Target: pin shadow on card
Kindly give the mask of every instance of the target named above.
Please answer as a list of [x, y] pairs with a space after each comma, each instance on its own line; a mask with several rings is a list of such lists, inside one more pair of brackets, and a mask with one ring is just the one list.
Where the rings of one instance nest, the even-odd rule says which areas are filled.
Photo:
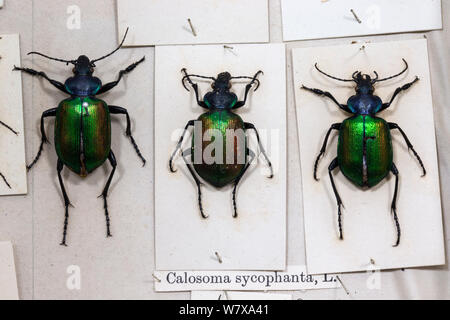
[[309, 1], [305, 2], [296, 0], [282, 0], [283, 40], [288, 41], [340, 37], [419, 31], [441, 29], [442, 25], [441, 0], [350, 0], [328, 1]]
[[0, 242], [0, 300], [17, 300], [19, 299], [17, 283], [15, 265], [14, 259], [13, 248], [12, 243], [8, 241]]
[[242, 43], [261, 43], [269, 41], [268, 0], [248, 0], [244, 1], [234, 0], [221, 1], [217, 0], [206, 1], [202, 0], [167, 0], [163, 1], [153, 0], [136, 0], [132, 1], [118, 0], [117, 5], [119, 34], [123, 34], [126, 28], [130, 26], [130, 37], [125, 41], [125, 46], [163, 45], [186, 44]]
[[[200, 46], [156, 46], [155, 59], [155, 144], [155, 212], [156, 270], [284, 270], [286, 261], [286, 128], [285, 48], [283, 44], [241, 45], [233, 44], [226, 48], [222, 45]], [[254, 159], [248, 167], [242, 163], [231, 166], [225, 165], [226, 159], [221, 158], [222, 166], [215, 162], [223, 171], [210, 173], [208, 166], [196, 165], [196, 148], [192, 154], [192, 143], [201, 147], [207, 143], [195, 143], [197, 138], [207, 141], [206, 133], [196, 131], [195, 119], [202, 119], [200, 130], [219, 121], [222, 126], [232, 124], [243, 132], [247, 142], [248, 157], [237, 149], [244, 159]], [[207, 106], [227, 102], [232, 109], [213, 113]], [[215, 87], [228, 88], [218, 100], [209, 94]], [[200, 163], [208, 148], [215, 145], [211, 142], [200, 155]], [[194, 160], [190, 168], [186, 163], [193, 155]], [[223, 181], [215, 179], [225, 172]], [[226, 142], [216, 150], [224, 150]], [[259, 132], [259, 143], [255, 132]]]
[[27, 194], [27, 182], [25, 160], [24, 127], [23, 120], [22, 85], [21, 73], [12, 72], [14, 65], [20, 66], [20, 58], [19, 35], [14, 34], [12, 35], [0, 35], [0, 122], [0, 149], [8, 151], [2, 153], [0, 157], [0, 195]]
[[[440, 192], [427, 46], [426, 39], [377, 43], [365, 43], [363, 51], [360, 44], [294, 49], [292, 54], [302, 174], [307, 268], [310, 274], [357, 271], [438, 265], [445, 263]], [[422, 177], [425, 167], [427, 175]], [[362, 131], [351, 129], [361, 127]], [[352, 119], [342, 122], [353, 115]]]

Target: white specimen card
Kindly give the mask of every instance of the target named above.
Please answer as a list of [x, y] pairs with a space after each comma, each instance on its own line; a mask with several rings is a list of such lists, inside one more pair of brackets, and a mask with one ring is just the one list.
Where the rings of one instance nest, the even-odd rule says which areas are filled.
[[419, 31], [438, 29], [442, 29], [441, 0], [331, 0], [327, 1], [315, 0], [282, 0], [283, 40], [285, 41], [354, 36]]
[[[285, 48], [283, 44], [233, 45], [231, 50], [222, 45], [198, 46], [156, 47], [155, 68], [155, 151], [155, 202], [155, 224], [156, 270], [284, 270], [286, 260], [286, 109]], [[228, 71], [234, 76], [252, 76], [260, 69], [265, 73], [258, 76], [261, 84], [257, 91], [251, 90], [246, 105], [234, 111], [246, 122], [253, 123], [258, 130], [263, 144], [273, 165], [274, 175], [270, 180], [268, 167], [258, 148], [254, 133], [248, 130], [250, 148], [257, 154], [256, 159], [241, 180], [236, 194], [238, 217], [233, 219], [232, 184], [218, 190], [202, 180], [202, 202], [205, 214], [210, 216], [206, 219], [201, 218], [199, 209], [197, 187], [182, 158], [178, 153], [175, 159], [176, 173], [169, 172], [169, 159], [187, 122], [197, 118], [208, 110], [198, 107], [192, 87], [188, 93], [181, 85], [183, 67], [190, 73], [215, 77], [221, 72]], [[245, 87], [251, 80], [247, 79], [234, 79], [231, 90], [242, 100]], [[211, 80], [192, 77], [199, 86], [200, 98], [211, 89]], [[186, 134], [182, 150], [190, 149], [192, 139], [190, 134]]]
[[15, 300], [19, 299], [17, 283], [13, 250], [13, 247], [10, 241], [2, 241], [0, 244], [0, 300]]
[[27, 194], [27, 188], [26, 170], [25, 159], [24, 131], [23, 116], [22, 87], [21, 73], [13, 70], [14, 65], [20, 66], [20, 56], [19, 35], [13, 34], [11, 35], [0, 35], [0, 121], [15, 131], [15, 133], [0, 123], [0, 150], [3, 150], [0, 157], [0, 172], [8, 182], [6, 183], [0, 175], [0, 195]]
[[295, 265], [287, 267], [286, 271], [154, 271], [155, 283], [155, 291], [159, 292], [190, 291], [230, 291], [281, 291], [300, 290], [321, 289], [340, 288], [340, 283], [335, 275], [307, 275], [305, 266]]
[[[426, 39], [399, 41], [360, 44], [294, 49], [292, 53], [303, 189], [305, 231], [308, 274], [337, 272], [363, 271], [368, 268], [385, 269], [438, 265], [445, 263], [442, 218], [433, 111]], [[401, 241], [399, 247], [392, 247], [396, 240], [396, 230], [391, 211], [391, 203], [394, 191], [395, 179], [392, 172], [375, 187], [366, 190], [360, 189], [343, 176], [339, 169], [332, 171], [336, 186], [345, 207], [343, 211], [343, 240], [338, 239], [337, 205], [328, 174], [328, 167], [337, 154], [337, 134], [335, 130], [330, 136], [325, 154], [318, 164], [318, 182], [313, 179], [313, 167], [327, 131], [333, 123], [339, 123], [352, 115], [343, 111], [329, 99], [299, 88], [303, 85], [331, 92], [340, 103], [346, 104], [347, 99], [355, 93], [353, 82], [342, 82], [331, 79], [318, 72], [313, 66], [317, 62], [320, 69], [336, 77], [350, 79], [354, 71], [359, 70], [374, 77], [374, 69], [383, 78], [399, 73], [404, 67], [403, 58], [409, 63], [409, 70], [397, 78], [375, 83], [375, 93], [385, 102], [389, 101], [397, 87], [412, 81], [417, 76], [421, 79], [405, 92], [400, 93], [389, 108], [376, 115], [390, 122], [397, 123], [407, 135], [421, 158], [427, 170], [426, 176], [422, 177], [420, 165], [406, 144], [398, 130], [391, 130], [395, 164], [399, 171], [399, 188], [397, 208], [401, 230]]]
[[131, 1], [125, 0], [118, 0], [117, 5], [119, 32], [120, 37], [129, 26], [129, 34], [125, 42], [126, 46], [185, 44], [243, 43], [260, 43], [269, 41], [268, 0], [229, 0], [225, 1], [217, 0], [192, 0], [188, 1], [182, 0], [135, 0]]
[[231, 291], [191, 291], [191, 300], [292, 300], [292, 295], [290, 294], [269, 293], [259, 292], [253, 292]]

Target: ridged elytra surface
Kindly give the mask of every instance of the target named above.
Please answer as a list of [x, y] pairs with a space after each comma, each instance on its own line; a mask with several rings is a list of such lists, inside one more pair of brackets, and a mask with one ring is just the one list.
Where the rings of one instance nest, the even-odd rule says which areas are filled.
[[341, 126], [338, 143], [338, 164], [344, 175], [355, 184], [361, 187], [373, 187], [386, 177], [392, 167], [393, 157], [393, 153], [392, 144], [389, 127], [386, 121], [380, 118], [367, 115], [358, 115], [345, 120]]
[[[218, 110], [212, 110], [201, 115], [197, 120], [202, 122], [202, 137], [198, 140], [202, 143], [196, 146], [195, 129], [192, 141], [192, 160], [194, 164], [194, 168], [198, 175], [207, 182], [218, 188], [222, 187], [231, 183], [238, 177], [244, 168], [246, 163], [246, 139], [243, 133], [243, 139], [236, 138], [228, 142], [233, 148], [234, 152], [234, 157], [232, 163], [227, 163], [227, 137], [226, 133], [227, 129], [231, 129], [235, 130], [240, 129], [245, 133], [244, 122], [240, 116], [228, 110], [222, 109]], [[208, 145], [214, 141], [214, 137], [211, 141], [204, 141], [205, 132], [210, 129], [215, 129], [220, 132], [223, 145], [223, 158], [222, 163], [215, 163], [209, 164], [204, 162], [204, 152]], [[195, 164], [195, 152], [201, 152], [203, 162], [199, 164]], [[206, 154], [209, 154], [207, 149]]]
[[102, 100], [90, 97], [72, 97], [61, 102], [58, 107], [56, 112], [55, 133], [55, 146], [57, 154], [64, 164], [74, 172], [82, 176], [86, 175], [104, 163], [109, 154], [111, 146], [111, 138], [110, 115], [107, 104]]

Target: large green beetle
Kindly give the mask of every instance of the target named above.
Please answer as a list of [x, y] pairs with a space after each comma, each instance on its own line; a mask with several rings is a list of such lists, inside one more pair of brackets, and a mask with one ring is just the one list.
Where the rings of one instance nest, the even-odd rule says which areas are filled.
[[[169, 165], [171, 172], [175, 172], [173, 165], [173, 159], [182, 145], [185, 134], [190, 126], [194, 126], [191, 148], [182, 152], [184, 161], [197, 186], [198, 192], [198, 202], [201, 215], [204, 219], [208, 217], [204, 212], [202, 204], [200, 181], [196, 174], [205, 181], [217, 188], [221, 188], [231, 183], [235, 184], [232, 193], [233, 209], [233, 217], [237, 217], [236, 192], [238, 184], [252, 162], [255, 156], [254, 152], [249, 149], [245, 132], [250, 129], [255, 131], [260, 150], [266, 160], [271, 172], [269, 178], [273, 177], [272, 165], [261, 143], [257, 129], [252, 123], [244, 122], [241, 117], [232, 111], [245, 105], [249, 91], [255, 83], [255, 92], [259, 86], [258, 76], [263, 71], [259, 71], [252, 77], [243, 76], [233, 77], [227, 72], [220, 73], [216, 78], [191, 74], [187, 74], [186, 69], [182, 69], [184, 76], [181, 81], [185, 89], [189, 91], [185, 83], [185, 79], [193, 87], [198, 105], [208, 110], [199, 117], [197, 121], [191, 120], [187, 123], [175, 149], [170, 158]], [[241, 79], [246, 78], [252, 80], [246, 86], [244, 100], [238, 101], [236, 94], [230, 91], [232, 79]], [[213, 81], [212, 86], [213, 90], [205, 94], [203, 101], [199, 100], [198, 84], [192, 82], [191, 77], [209, 79]], [[218, 140], [223, 148], [211, 150], [212, 158], [206, 159], [208, 147]], [[213, 133], [210, 140], [204, 139], [209, 133]], [[190, 161], [184, 158], [190, 155]]]
[[130, 72], [139, 64], [144, 61], [144, 58], [120, 71], [118, 79], [103, 85], [100, 79], [93, 76], [95, 63], [111, 55], [121, 47], [126, 37], [127, 31], [122, 41], [118, 47], [110, 53], [97, 59], [91, 60], [86, 55], [81, 55], [75, 60], [66, 60], [50, 57], [37, 52], [30, 52], [50, 59], [74, 65], [73, 71], [74, 75], [66, 80], [64, 84], [58, 81], [51, 79], [44, 73], [32, 69], [14, 67], [14, 70], [19, 70], [34, 76], [38, 76], [47, 80], [58, 89], [71, 96], [59, 103], [58, 107], [44, 111], [41, 117], [41, 143], [37, 155], [27, 169], [31, 169], [38, 160], [42, 152], [44, 143], [48, 142], [44, 127], [44, 118], [49, 117], [55, 117], [55, 147], [58, 158], [57, 165], [58, 178], [64, 199], [65, 211], [62, 245], [66, 245], [66, 237], [69, 213], [68, 208], [71, 204], [64, 186], [61, 174], [63, 167], [67, 166], [70, 170], [83, 177], [87, 175], [100, 166], [108, 159], [113, 168], [101, 195], [103, 197], [106, 222], [106, 236], [111, 237], [110, 226], [110, 221], [107, 203], [107, 195], [117, 164], [114, 154], [111, 148], [111, 123], [110, 114], [125, 114], [127, 122], [126, 134], [129, 138], [136, 152], [145, 165], [145, 160], [141, 154], [137, 145], [131, 134], [130, 119], [127, 109], [117, 106], [108, 105], [102, 100], [95, 96], [107, 92], [116, 86], [124, 75]]
[[374, 84], [381, 81], [385, 81], [399, 76], [408, 70], [408, 63], [403, 59], [406, 67], [399, 73], [380, 80], [376, 71], [374, 80], [369, 76], [358, 71], [354, 72], [351, 79], [343, 79], [332, 76], [319, 69], [316, 63], [315, 68], [321, 73], [335, 80], [349, 82], [354, 81], [356, 85], [356, 94], [349, 98], [347, 104], [340, 104], [331, 93], [302, 86], [302, 89], [308, 90], [318, 95], [328, 97], [343, 110], [354, 115], [341, 123], [336, 123], [331, 126], [326, 135], [320, 152], [316, 159], [314, 166], [314, 177], [317, 181], [317, 168], [319, 160], [325, 151], [329, 136], [332, 130], [339, 130], [338, 147], [338, 154], [328, 167], [329, 175], [338, 206], [338, 219], [340, 239], [343, 239], [341, 216], [341, 210], [342, 202], [336, 188], [332, 173], [337, 166], [349, 180], [356, 185], [363, 188], [370, 188], [376, 185], [381, 181], [391, 172], [396, 176], [395, 189], [391, 206], [397, 231], [397, 239], [394, 246], [399, 246], [401, 233], [396, 208], [399, 172], [393, 161], [393, 151], [390, 130], [398, 129], [409, 148], [418, 160], [423, 171], [423, 177], [426, 171], [421, 159], [404, 132], [396, 123], [387, 122], [375, 115], [389, 107], [399, 93], [406, 90], [419, 80], [418, 76], [412, 81], [396, 89], [389, 103], [383, 103], [381, 99], [374, 94]]

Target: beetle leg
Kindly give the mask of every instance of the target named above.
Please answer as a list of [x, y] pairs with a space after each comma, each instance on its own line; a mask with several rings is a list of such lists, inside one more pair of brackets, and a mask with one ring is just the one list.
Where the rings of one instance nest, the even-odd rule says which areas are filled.
[[252, 123], [244, 122], [244, 125], [246, 130], [250, 129], [254, 130], [255, 134], [256, 134], [257, 140], [260, 150], [264, 157], [270, 170], [270, 174], [268, 178], [272, 178], [273, 176], [273, 168], [270, 160], [267, 155], [265, 150], [260, 140], [260, 137], [258, 132], [256, 128]]
[[197, 186], [198, 194], [198, 199], [199, 209], [202, 217], [206, 219], [207, 217], [208, 219], [208, 215], [205, 214], [203, 210], [202, 202], [201, 183], [199, 179], [196, 175], [192, 166], [186, 159], [185, 156], [191, 155], [192, 150], [190, 148], [182, 152], [182, 156], [184, 161]]
[[259, 87], [260, 83], [258, 79], [257, 78], [258, 75], [264, 73], [260, 70], [254, 75], [250, 83], [246, 85], [244, 97], [245, 98], [241, 101], [237, 101], [234, 107], [233, 107], [234, 109], [239, 108], [245, 105], [247, 98], [249, 92], [252, 87], [253, 84], [256, 83], [255, 92]]
[[342, 241], [343, 237], [342, 227], [341, 214], [341, 207], [343, 207], [343, 203], [342, 202], [339, 194], [336, 188], [334, 180], [332, 173], [332, 169], [333, 170], [338, 167], [338, 161], [336, 157], [331, 163], [328, 168], [330, 180], [332, 185], [333, 191], [335, 195], [338, 207], [338, 219], [339, 233], [339, 237]]
[[39, 149], [37, 154], [34, 159], [27, 167], [27, 171], [29, 171], [39, 159], [43, 150], [43, 147], [44, 143], [48, 143], [48, 140], [45, 133], [44, 122], [44, 118], [52, 116], [56, 116], [56, 108], [52, 108], [47, 110], [42, 113], [41, 118], [40, 128], [41, 134], [41, 141]]
[[173, 168], [173, 160], [176, 154], [181, 147], [184, 139], [184, 137], [189, 127], [190, 126], [194, 126], [194, 120], [190, 120], [186, 125], [181, 136], [180, 137], [175, 149], [172, 154], [169, 161], [169, 167], [171, 172], [176, 172], [176, 169]]
[[115, 114], [125, 114], [126, 116], [127, 125], [126, 130], [126, 135], [129, 137], [132, 144], [137, 154], [142, 161], [143, 162], [143, 166], [145, 166], [146, 162], [145, 158], [142, 155], [131, 133], [131, 124], [130, 117], [127, 110], [124, 108], [116, 106], [109, 106], [110, 113]]
[[388, 103], [383, 103], [382, 107], [381, 108], [378, 112], [380, 112], [389, 107], [391, 107], [390, 106], [398, 94], [402, 91], [404, 91], [408, 89], [415, 83], [420, 80], [419, 79], [416, 75], [416, 78], [412, 81], [408, 83], [407, 83], [401, 87], [398, 87], [395, 91], [391, 99]]
[[213, 77], [206, 77], [198, 75], [191, 74], [191, 75], [188, 74], [185, 68], [184, 68], [180, 71], [182, 72], [186, 75], [182, 78], [182, 84], [187, 91], [191, 91], [186, 87], [185, 80], [186, 79], [187, 80], [194, 90], [194, 91], [196, 98], [197, 103], [200, 107], [209, 109], [205, 102], [200, 100], [198, 85], [192, 81], [190, 77], [193, 76], [197, 77], [210, 79], [215, 80]]
[[34, 76], [42, 77], [48, 81], [55, 87], [61, 91], [67, 94], [71, 94], [66, 89], [64, 84], [56, 80], [50, 78], [43, 72], [37, 71], [33, 69], [27, 68], [22, 68], [14, 66], [13, 71], [22, 71], [31, 75]]
[[111, 237], [112, 236], [110, 230], [110, 219], [108, 210], [107, 199], [108, 191], [113, 177], [116, 169], [117, 165], [116, 159], [112, 150], [111, 150], [107, 160], [109, 160], [112, 167], [112, 170], [105, 186], [103, 190], [101, 195], [98, 197], [103, 197], [104, 202], [104, 206], [106, 222], [107, 232], [106, 237]]
[[18, 135], [18, 132], [13, 129], [8, 125], [5, 123], [1, 121], [0, 122], [1, 126], [2, 125], [8, 129], [16, 135]]
[[62, 179], [61, 172], [64, 166], [62, 161], [58, 158], [57, 164], [57, 168], [58, 178], [61, 190], [63, 195], [65, 206], [65, 215], [63, 231], [63, 239], [60, 245], [67, 246], [66, 243], [66, 238], [68, 222], [69, 215], [68, 208], [71, 204], [69, 199]]
[[414, 155], [418, 161], [423, 171], [422, 177], [426, 175], [426, 170], [422, 161], [420, 157], [414, 148], [404, 131], [395, 123], [388, 123], [391, 130], [394, 129], [398, 129], [401, 134], [403, 137], [407, 145], [408, 149], [412, 150], [412, 151]]
[[250, 166], [253, 161], [255, 157], [255, 153], [251, 150], [247, 148], [247, 153], [250, 157], [250, 159], [246, 164], [244, 168], [236, 179], [235, 179], [233, 191], [232, 190], [233, 207], [234, 209], [233, 218], [235, 218], [239, 215], [237, 213], [236, 196], [236, 192], [238, 184], [243, 176]]
[[1, 176], [5, 183], [8, 187], [10, 190], [11, 188], [11, 187], [7, 180], [5, 176], [0, 172], [0, 176]]
[[328, 142], [329, 136], [332, 130], [340, 130], [341, 124], [342, 123], [334, 123], [336, 124], [332, 124], [328, 131], [326, 135], [321, 149], [315, 161], [314, 168], [314, 178], [316, 181], [320, 181], [319, 180], [317, 177], [317, 173], [318, 163], [323, 154], [325, 153], [327, 144]]
[[353, 113], [348, 107], [346, 104], [340, 104], [330, 92], [323, 91], [319, 89], [313, 88], [309, 88], [303, 85], [302, 85], [301, 89], [307, 90], [317, 95], [321, 96], [325, 96], [329, 98], [343, 110], [350, 113]]
[[117, 80], [107, 83], [101, 87], [97, 93], [95, 94], [101, 94], [106, 92], [112, 89], [116, 86], [117, 86], [121, 79], [122, 79], [123, 75], [127, 74], [135, 69], [138, 64], [142, 63], [145, 59], [145, 57], [143, 57], [143, 58], [136, 62], [130, 65], [125, 69], [120, 71]]
[[393, 198], [391, 206], [391, 210], [392, 210], [395, 223], [397, 232], [397, 237], [396, 244], [392, 247], [396, 247], [399, 245], [400, 241], [401, 232], [397, 214], [396, 209], [396, 205], [398, 189], [399, 175], [398, 169], [396, 167], [394, 163], [393, 163], [391, 168], [391, 172], [395, 175], [395, 186]]

